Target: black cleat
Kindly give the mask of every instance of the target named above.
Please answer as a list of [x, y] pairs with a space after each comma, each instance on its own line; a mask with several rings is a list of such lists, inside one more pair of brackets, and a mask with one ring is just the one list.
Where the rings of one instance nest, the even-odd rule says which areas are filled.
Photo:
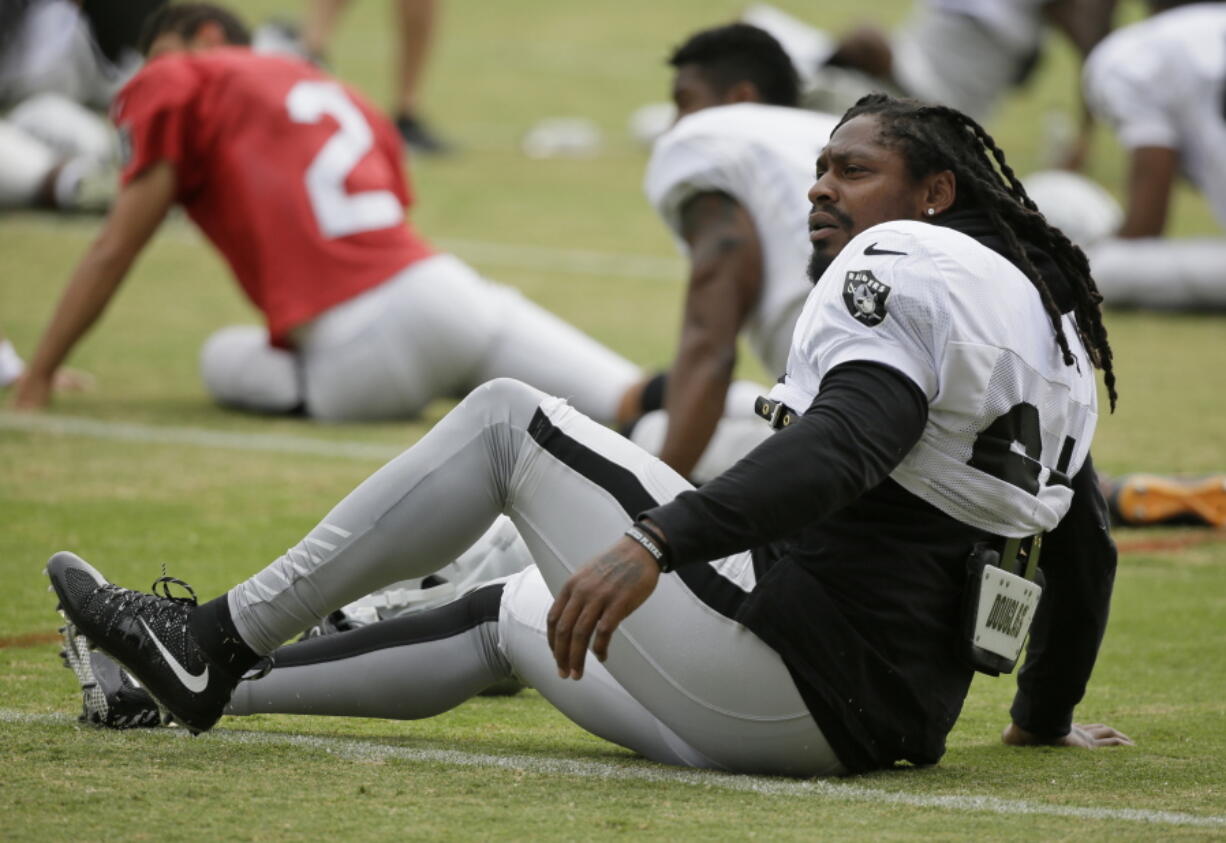
[[79, 718], [80, 722], [107, 728], [122, 729], [160, 726], [162, 721], [157, 703], [147, 691], [117, 663], [103, 652], [93, 649], [86, 638], [70, 623], [59, 629], [65, 638], [61, 656], [65, 664], [76, 676], [82, 690], [83, 710]]
[[452, 144], [438, 136], [420, 117], [410, 113], [402, 112], [394, 118], [395, 125], [404, 142], [414, 151], [420, 154], [431, 156], [444, 156], [452, 154], [455, 150]]
[[[90, 565], [70, 552], [59, 552], [48, 561], [47, 572], [63, 613], [77, 631], [124, 666], [173, 717], [194, 733], [208, 730], [219, 720], [238, 680], [210, 663], [190, 632], [188, 620], [197, 602], [194, 593], [184, 582], [164, 576], [153, 583], [154, 590], [161, 584], [162, 594], [147, 594], [112, 585]], [[187, 588], [192, 597], [178, 598], [168, 594], [171, 583]]]

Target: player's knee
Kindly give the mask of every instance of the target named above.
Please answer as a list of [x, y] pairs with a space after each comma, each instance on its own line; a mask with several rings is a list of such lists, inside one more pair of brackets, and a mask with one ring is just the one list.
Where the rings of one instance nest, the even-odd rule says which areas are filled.
[[488, 381], [475, 388], [465, 400], [465, 404], [479, 409], [486, 414], [514, 419], [526, 414], [530, 417], [546, 394], [515, 378], [499, 377]]
[[48, 179], [57, 164], [56, 155], [43, 144], [6, 120], [0, 120], [0, 207], [19, 207], [34, 204], [44, 190]]
[[302, 398], [296, 361], [290, 352], [270, 347], [265, 329], [255, 326], [230, 326], [219, 330], [208, 338], [201, 349], [200, 360], [201, 376], [207, 390], [216, 402], [222, 405], [255, 412], [280, 413], [290, 412], [302, 405]]
[[109, 160], [115, 156], [114, 132], [105, 119], [76, 102], [60, 94], [48, 92], [31, 96], [12, 109], [7, 119], [31, 136], [48, 145], [62, 158], [85, 156], [98, 161]]

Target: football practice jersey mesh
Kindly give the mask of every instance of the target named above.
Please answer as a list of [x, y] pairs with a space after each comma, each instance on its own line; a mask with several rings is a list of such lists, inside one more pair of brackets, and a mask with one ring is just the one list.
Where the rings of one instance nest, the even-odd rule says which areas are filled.
[[[891, 222], [871, 228], [851, 241], [823, 276], [801, 315], [785, 381], [771, 393], [795, 409], [808, 408], [826, 374], [840, 364], [863, 360], [887, 365], [912, 379], [929, 398], [929, 417], [922, 437], [890, 476], [901, 486], [952, 517], [997, 535], [1021, 536], [1052, 529], [1071, 504], [1071, 491], [1062, 477], [1074, 475], [1084, 461], [1096, 421], [1096, 396], [1093, 373], [1070, 316], [1065, 316], [1065, 329], [1078, 364], [1065, 366], [1037, 291], [1019, 270], [1001, 256], [958, 231], [918, 222]], [[865, 283], [875, 286], [880, 312], [869, 317], [856, 308], [852, 288]]]

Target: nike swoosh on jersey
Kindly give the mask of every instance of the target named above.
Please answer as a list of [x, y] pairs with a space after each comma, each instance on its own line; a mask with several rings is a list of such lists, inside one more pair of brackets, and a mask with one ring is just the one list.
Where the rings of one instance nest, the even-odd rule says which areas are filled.
[[875, 241], [865, 249], [863, 254], [868, 256], [885, 255], [906, 255], [907, 253], [903, 252], [876, 248], [877, 244]]
[[203, 693], [208, 686], [209, 672], [207, 664], [200, 675], [192, 674], [181, 665], [161, 642], [142, 617], [140, 621], [146, 632], [150, 636], [161, 655], [169, 665], [177, 678], [187, 688], [194, 693]]

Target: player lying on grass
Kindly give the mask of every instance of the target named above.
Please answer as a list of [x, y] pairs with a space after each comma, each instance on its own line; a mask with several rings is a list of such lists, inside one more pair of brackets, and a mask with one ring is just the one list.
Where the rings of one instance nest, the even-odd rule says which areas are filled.
[[[1093, 503], [1086, 457], [1098, 414], [1093, 369], [1101, 366], [1114, 403], [1110, 353], [1084, 256], [1035, 211], [989, 135], [957, 111], [875, 96], [848, 112], [819, 159], [809, 222], [815, 254], [836, 257], [816, 285], [799, 323], [786, 379], [772, 391], [779, 431], [726, 473], [697, 491], [659, 461], [557, 399], [515, 381], [497, 380], [477, 389], [415, 445], [351, 492], [297, 545], [254, 577], [207, 604], [121, 589], [69, 552], [55, 554], [47, 568], [66, 617], [85, 635], [118, 659], [190, 730], [209, 730], [232, 701], [271, 699], [282, 711], [301, 662], [320, 662], [321, 649], [344, 644], [348, 657], [309, 667], [321, 712], [424, 716], [457, 704], [494, 674], [518, 673], [584, 728], [660, 761], [748, 772], [821, 775], [938, 761], [969, 687], [974, 665], [1010, 667], [974, 649], [964, 627], [1016, 636], [1024, 625], [961, 609], [969, 585], [1034, 559], [1030, 537], [1056, 527], [1077, 500]], [[1065, 553], [1052, 565], [1006, 742], [1099, 745], [1129, 742], [1108, 726], [1083, 731], [1070, 726], [1104, 629], [1112, 572]], [[445, 608], [278, 651], [272, 672], [236, 693], [241, 677], [316, 617], [382, 584], [426, 572], [471, 543], [501, 512], [511, 517], [537, 564]], [[322, 686], [316, 671], [337, 670], [336, 681]]]
[[619, 422], [619, 403], [640, 377], [637, 367], [506, 287], [492, 284], [453, 256], [438, 253], [404, 221], [411, 197], [402, 167], [401, 141], [391, 123], [358, 94], [307, 63], [289, 57], [252, 53], [241, 21], [224, 9], [204, 4], [168, 5], [151, 20], [141, 44], [150, 61], [120, 92], [111, 112], [129, 148], [119, 197], [100, 234], [77, 266], [11, 403], [21, 409], [47, 405], [54, 373], [83, 335], [93, 326], [172, 205], [179, 203], [225, 258], [243, 290], [264, 317], [267, 325], [225, 328], [206, 341], [200, 362], [209, 393], [222, 404], [263, 412], [303, 411], [323, 420], [411, 417], [436, 396], [457, 395], [490, 378], [511, 375], [566, 397], [596, 419]]

